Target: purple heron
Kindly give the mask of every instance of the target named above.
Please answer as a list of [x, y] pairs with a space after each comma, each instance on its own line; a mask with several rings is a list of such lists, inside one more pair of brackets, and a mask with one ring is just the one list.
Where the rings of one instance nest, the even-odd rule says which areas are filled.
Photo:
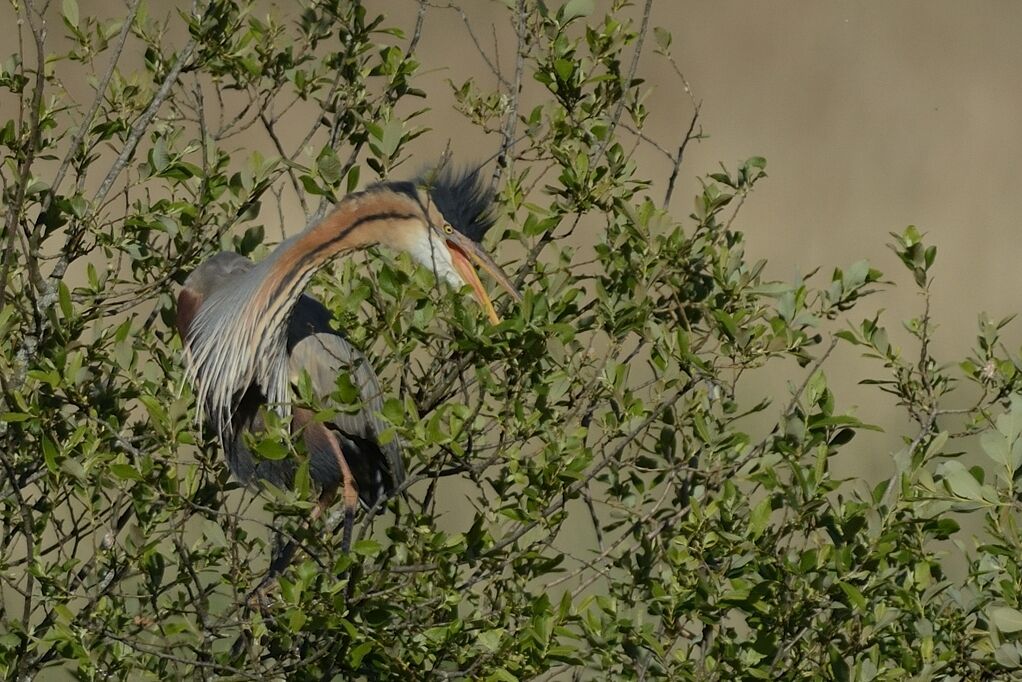
[[[245, 446], [241, 434], [264, 429], [260, 409], [266, 406], [291, 419], [292, 433], [301, 432], [308, 453], [310, 477], [320, 492], [319, 515], [340, 488], [345, 514], [342, 548], [349, 548], [354, 514], [359, 502], [370, 508], [399, 487], [405, 476], [400, 441], [378, 442], [385, 425], [379, 414], [383, 404], [379, 382], [367, 359], [330, 325], [330, 312], [318, 301], [303, 292], [316, 271], [342, 252], [377, 244], [404, 251], [454, 288], [468, 285], [494, 324], [500, 320], [475, 268], [485, 271], [517, 300], [521, 298], [505, 273], [479, 245], [484, 234], [493, 223], [492, 194], [481, 182], [478, 171], [456, 173], [443, 169], [427, 181], [422, 177], [410, 182], [384, 182], [344, 197], [323, 220], [281, 243], [258, 264], [236, 253], [220, 252], [199, 265], [185, 281], [178, 298], [176, 324], [184, 343], [189, 375], [206, 421], [219, 437], [231, 472], [245, 484], [256, 485], [263, 480], [283, 488], [291, 485], [298, 466], [294, 458], [260, 459]], [[315, 399], [326, 402], [334, 391], [338, 375], [346, 371], [360, 393], [360, 408], [355, 412], [343, 412], [324, 422], [315, 420], [311, 409], [292, 405], [293, 391], [301, 376], [308, 374]]]

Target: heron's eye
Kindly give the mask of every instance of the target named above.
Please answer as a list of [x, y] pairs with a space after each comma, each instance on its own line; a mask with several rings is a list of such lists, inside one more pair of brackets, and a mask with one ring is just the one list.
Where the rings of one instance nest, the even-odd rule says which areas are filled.
[[453, 232], [453, 227], [448, 223], [444, 223], [443, 228], [444, 232], [448, 234], [452, 234]]

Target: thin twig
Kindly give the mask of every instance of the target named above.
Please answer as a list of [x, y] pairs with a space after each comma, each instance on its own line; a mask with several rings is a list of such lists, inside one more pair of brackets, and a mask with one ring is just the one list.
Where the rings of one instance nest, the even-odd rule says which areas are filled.
[[517, 8], [518, 18], [516, 25], [516, 55], [513, 87], [509, 87], [509, 99], [508, 110], [501, 128], [501, 144], [491, 181], [491, 190], [496, 190], [499, 184], [503, 172], [509, 162], [508, 156], [513, 152], [519, 105], [521, 97], [526, 45], [526, 31], [525, 22], [526, 16], [524, 0], [518, 0]]
[[673, 158], [671, 172], [669, 179], [662, 206], [666, 210], [670, 204], [675, 185], [688, 143], [693, 139], [699, 139], [701, 134], [693, 134], [697, 122], [700, 114], [700, 107], [698, 104], [694, 111], [688, 128]]
[[51, 193], [45, 200], [42, 211], [44, 212], [58, 191], [75, 154], [91, 127], [97, 113], [105, 98], [108, 87], [124, 50], [127, 38], [134, 24], [142, 0], [134, 0], [129, 8], [118, 36], [106, 70], [98, 84], [95, 97], [89, 110], [83, 118], [72, 138], [67, 151], [54, 177], [51, 187]]
[[[19, 169], [14, 200], [9, 204], [5, 224], [7, 240], [0, 269], [0, 309], [4, 305], [15, 240], [16, 227], [22, 216], [28, 181], [40, 140], [40, 113], [45, 81], [45, 41], [46, 31], [45, 20], [41, 26], [37, 26], [32, 16], [33, 8], [30, 2], [24, 6], [24, 15], [30, 26], [35, 45], [36, 55], [36, 65], [35, 82], [30, 106], [28, 138]], [[27, 252], [26, 257], [31, 258], [32, 254]]]
[[[652, 11], [653, 0], [646, 0], [634, 51], [627, 75], [623, 82], [624, 90], [627, 91], [634, 83], [647, 32]], [[615, 139], [616, 128], [622, 116], [627, 98], [624, 91], [618, 101], [611, 116], [607, 133], [591, 158], [590, 167], [594, 166], [594, 162], [602, 157], [611, 141]]]

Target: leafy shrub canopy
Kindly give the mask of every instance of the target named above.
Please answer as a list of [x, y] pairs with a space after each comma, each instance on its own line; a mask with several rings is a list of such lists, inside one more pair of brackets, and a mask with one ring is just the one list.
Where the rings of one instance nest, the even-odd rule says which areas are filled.
[[[689, 217], [668, 212], [686, 146], [701, 137], [696, 100], [675, 102], [646, 88], [637, 67], [644, 51], [673, 65], [670, 34], [649, 23], [649, 10], [615, 2], [600, 16], [589, 2], [507, 1], [505, 58], [498, 61], [470, 20], [464, 25], [495, 77], [488, 83], [465, 78], [453, 64], [447, 91], [421, 92], [416, 78], [432, 65], [416, 49], [428, 15], [462, 27], [460, 10], [421, 2], [407, 33], [359, 2], [322, 0], [268, 14], [246, 0], [202, 0], [168, 17], [151, 15], [138, 0], [117, 20], [89, 18], [70, 0], [58, 8], [29, 0], [19, 3], [18, 50], [0, 66], [3, 229], [0, 241], [0, 672], [14, 680], [57, 668], [79, 679], [525, 679], [576, 675], [618, 679], [1001, 679], [1020, 666], [1019, 552], [1016, 476], [1022, 457], [1018, 361], [998, 340], [1004, 323], [981, 318], [974, 357], [955, 364], [932, 357], [928, 286], [937, 251], [912, 227], [894, 236], [892, 247], [922, 296], [904, 350], [892, 341], [880, 316], [856, 322], [852, 308], [883, 285], [880, 273], [864, 261], [792, 282], [772, 282], [746, 253], [738, 211], [766, 173], [759, 157], [706, 176]], [[223, 247], [261, 258], [284, 229], [283, 204], [296, 203], [312, 223], [340, 196], [379, 177], [400, 176], [424, 128], [417, 122], [426, 105], [453, 109], [492, 142], [500, 256], [517, 274], [526, 298], [494, 328], [458, 293], [444, 290], [406, 258], [375, 250], [341, 259], [314, 284], [342, 329], [375, 361], [389, 396], [384, 415], [406, 444], [412, 483], [385, 511], [361, 517], [352, 553], [342, 554], [330, 522], [307, 522], [315, 496], [301, 476], [295, 490], [244, 491], [231, 482], [214, 439], [199, 429], [172, 322], [176, 286], [199, 261]], [[872, 487], [830, 475], [832, 459], [855, 456], [855, 434], [869, 426], [843, 411], [824, 370], [838, 342], [863, 350], [863, 376], [898, 400], [909, 419], [894, 476]], [[264, 605], [246, 599], [266, 569], [274, 527], [304, 548]], [[649, 98], [689, 111], [674, 140], [653, 141], [643, 132]], [[743, 389], [753, 371], [778, 364], [794, 379], [759, 403]], [[255, 445], [262, 457], [304, 456], [280, 423]], [[662, 152], [666, 173], [637, 166], [639, 145]], [[349, 376], [339, 376], [334, 407], [343, 410], [356, 397]], [[966, 410], [944, 407], [955, 388], [974, 401]], [[983, 523], [980, 541], [959, 527], [963, 516]]]

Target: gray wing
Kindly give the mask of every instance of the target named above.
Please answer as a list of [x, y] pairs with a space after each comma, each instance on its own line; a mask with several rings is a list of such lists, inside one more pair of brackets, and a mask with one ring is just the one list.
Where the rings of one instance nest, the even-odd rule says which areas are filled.
[[336, 389], [337, 376], [347, 371], [359, 393], [361, 405], [357, 412], [339, 412], [327, 423], [340, 435], [342, 450], [357, 479], [362, 499], [371, 506], [380, 492], [390, 494], [406, 478], [400, 440], [396, 437], [383, 446], [379, 442], [379, 435], [389, 426], [380, 415], [384, 401], [379, 381], [370, 363], [361, 352], [330, 327], [330, 315], [323, 304], [304, 294], [296, 306], [289, 327], [289, 360], [292, 383], [297, 383], [303, 372], [308, 374], [314, 398], [329, 406], [329, 397]]

